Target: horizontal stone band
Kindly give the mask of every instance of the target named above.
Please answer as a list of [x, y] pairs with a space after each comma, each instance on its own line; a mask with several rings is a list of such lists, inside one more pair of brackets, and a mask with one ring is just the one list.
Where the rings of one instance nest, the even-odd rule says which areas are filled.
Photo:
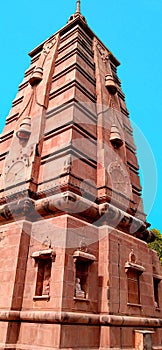
[[34, 311], [28, 311], [0, 310], [0, 322], [15, 322], [38, 323], [61, 324], [76, 324], [93, 326], [94, 325], [103, 326], [126, 327], [130, 326], [131, 327], [135, 326], [147, 328], [152, 327], [158, 328], [162, 328], [162, 319], [154, 318], [135, 317], [125, 316], [112, 315], [90, 314], [76, 313], [68, 312]]

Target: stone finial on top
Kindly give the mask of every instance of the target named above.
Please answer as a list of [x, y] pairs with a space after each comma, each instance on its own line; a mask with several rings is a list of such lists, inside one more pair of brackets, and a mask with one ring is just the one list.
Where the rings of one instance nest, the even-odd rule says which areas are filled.
[[86, 21], [85, 17], [81, 15], [81, 0], [77, 0], [76, 3], [76, 12], [72, 15], [70, 17], [68, 21], [69, 22], [70, 22], [76, 19], [77, 18], [82, 19], [85, 23]]
[[76, 5], [76, 13], [78, 14], [82, 13], [80, 11], [81, 0], [77, 0]]

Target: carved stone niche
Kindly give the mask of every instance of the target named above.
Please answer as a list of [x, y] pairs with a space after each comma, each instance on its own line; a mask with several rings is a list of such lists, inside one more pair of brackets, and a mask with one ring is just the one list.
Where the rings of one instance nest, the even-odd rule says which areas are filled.
[[135, 350], [143, 350], [143, 349], [147, 350], [151, 350], [153, 349], [152, 346], [152, 334], [156, 333], [154, 331], [146, 330], [135, 330]]
[[52, 264], [55, 260], [56, 255], [55, 251], [52, 248], [46, 249], [34, 252], [31, 257], [34, 258], [36, 266], [37, 266], [37, 275], [36, 282], [35, 295], [33, 298], [34, 301], [39, 300], [47, 300], [47, 302], [50, 298], [50, 284], [51, 274]]
[[157, 274], [153, 273], [153, 279], [154, 295], [154, 306], [156, 310], [160, 310], [161, 305], [160, 304], [160, 296], [159, 291], [160, 293], [159, 288], [160, 283], [162, 280], [162, 275]]
[[138, 272], [139, 275], [143, 273], [145, 270], [145, 269], [142, 265], [138, 264], [137, 265], [136, 255], [134, 253], [133, 249], [132, 249], [129, 255], [128, 261], [125, 264], [125, 272], [128, 272], [129, 270], [133, 270], [137, 272]]
[[133, 249], [132, 249], [129, 255], [128, 261], [125, 264], [125, 271], [127, 274], [127, 287], [128, 291], [127, 298], [127, 305], [133, 307], [131, 306], [137, 307], [141, 307], [140, 288], [140, 276], [145, 270], [145, 268], [141, 265], [137, 263], [136, 257], [134, 253]]
[[74, 300], [85, 301], [89, 301], [89, 265], [96, 261], [96, 257], [93, 255], [85, 251], [79, 249], [74, 252], [73, 257], [75, 264], [75, 285], [74, 296]]

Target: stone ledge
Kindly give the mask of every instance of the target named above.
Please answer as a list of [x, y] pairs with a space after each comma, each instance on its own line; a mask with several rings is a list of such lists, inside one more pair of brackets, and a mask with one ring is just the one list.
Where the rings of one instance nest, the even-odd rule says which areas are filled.
[[[40, 346], [35, 345], [21, 344], [2, 344], [1, 342], [0, 346], [0, 350], [40, 350]], [[49, 347], [45, 346], [44, 348], [42, 345], [41, 349], [50, 350], [58, 350], [58, 347]], [[79, 347], [80, 348], [76, 347], [75, 346], [75, 350], [87, 350], [87, 348]], [[96, 347], [98, 348], [90, 348], [90, 350], [105, 350], [105, 348], [100, 348]], [[65, 348], [60, 348], [63, 350], [71, 350], [72, 348], [67, 347]], [[131, 349], [122, 349], [125, 350], [136, 350], [133, 348]], [[121, 350], [116, 348], [115, 348], [114, 350]], [[113, 350], [113, 348], [109, 349], [106, 350]]]
[[51, 258], [54, 262], [56, 256], [56, 252], [53, 249], [49, 248], [50, 249], [46, 249], [34, 252], [32, 252], [34, 253], [30, 256], [36, 260], [43, 260]]
[[137, 307], [141, 308], [143, 306], [141, 304], [129, 303], [127, 303], [127, 305], [133, 307]]
[[97, 260], [95, 256], [87, 252], [82, 251], [80, 250], [76, 250], [73, 254], [73, 258], [74, 260], [78, 260], [87, 262], [91, 263]]
[[161, 281], [162, 279], [162, 275], [157, 274], [153, 273], [153, 278], [158, 280]]
[[0, 321], [9, 322], [13, 322], [14, 321], [18, 322], [33, 323], [58, 324], [76, 324], [94, 326], [104, 326], [109, 327], [113, 326], [120, 327], [127, 327], [125, 326], [134, 327], [142, 327], [147, 329], [150, 328], [162, 328], [162, 318], [133, 317], [129, 316], [108, 315], [104, 314], [100, 314], [84, 313], [86, 314], [75, 312], [63, 312], [41, 311], [28, 311], [4, 310], [0, 310]]
[[134, 270], [135, 270], [140, 274], [144, 272], [145, 270], [145, 268], [143, 266], [136, 263], [128, 262], [125, 263], [125, 268], [126, 272], [131, 269]]
[[[109, 203], [99, 204], [99, 205], [91, 200], [83, 197], [71, 191], [67, 191], [57, 194], [47, 196], [47, 197], [36, 200], [31, 199], [25, 191], [25, 187], [23, 187], [24, 195], [28, 196], [24, 199], [14, 200], [10, 202], [11, 198], [8, 197], [8, 203], [0, 206], [0, 221], [17, 220], [25, 216], [26, 217], [31, 220], [37, 219], [38, 215], [45, 216], [49, 214], [68, 213], [74, 215], [78, 215], [85, 218], [85, 216], [92, 221], [93, 219], [96, 223], [98, 219], [103, 219], [103, 224], [105, 223], [111, 227], [116, 228], [123, 229], [129, 234], [134, 236], [139, 239], [146, 241], [148, 243], [154, 241], [155, 237], [152, 231], [147, 229], [147, 224]], [[129, 232], [130, 225], [134, 225], [134, 233]], [[13, 187], [9, 188], [11, 194]], [[20, 187], [19, 190], [23, 190]]]
[[33, 299], [35, 301], [40, 301], [38, 300], [42, 301], [41, 300], [49, 301], [50, 300], [50, 296], [48, 295], [43, 295], [39, 296], [34, 296]]
[[89, 304], [90, 300], [90, 299], [83, 298], [75, 297], [72, 299], [77, 302], [88, 302]]

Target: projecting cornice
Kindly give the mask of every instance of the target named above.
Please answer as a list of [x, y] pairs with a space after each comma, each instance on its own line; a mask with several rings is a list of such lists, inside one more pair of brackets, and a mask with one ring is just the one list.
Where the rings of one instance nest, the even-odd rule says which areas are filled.
[[[82, 219], [88, 218], [95, 226], [99, 222], [101, 226], [103, 225], [107, 225], [114, 228], [118, 228], [118, 230], [124, 230], [128, 233], [138, 238], [147, 242], [150, 242], [154, 240], [154, 236], [153, 232], [147, 229], [147, 225], [140, 220], [117, 208], [109, 203], [99, 204], [99, 205], [89, 200], [71, 192], [68, 191], [37, 200], [33, 200], [29, 198], [14, 201], [10, 203], [0, 206], [0, 222], [19, 220], [24, 218], [28, 220], [35, 221], [39, 220], [46, 216], [59, 214], [68, 214], [72, 216], [76, 216]], [[129, 231], [131, 226], [131, 231]]]

